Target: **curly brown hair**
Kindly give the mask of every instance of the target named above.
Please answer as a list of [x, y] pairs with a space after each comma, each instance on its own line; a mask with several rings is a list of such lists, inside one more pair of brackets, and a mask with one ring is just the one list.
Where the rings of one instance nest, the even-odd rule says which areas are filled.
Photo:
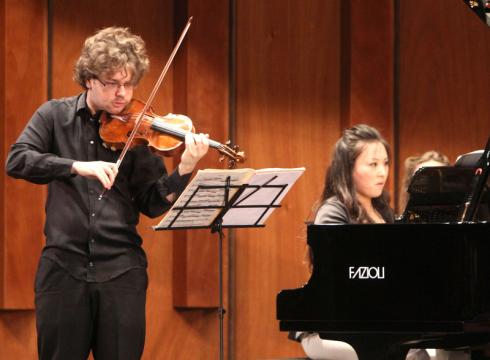
[[118, 27], [109, 27], [98, 31], [92, 36], [86, 39], [79, 58], [76, 63], [74, 69], [74, 80], [87, 90], [86, 81], [98, 77], [103, 74], [110, 74], [122, 68], [129, 70], [132, 74], [132, 82], [134, 85], [138, 84], [142, 77], [149, 69], [149, 60], [147, 55], [144, 41], [140, 36], [132, 34], [128, 28]]

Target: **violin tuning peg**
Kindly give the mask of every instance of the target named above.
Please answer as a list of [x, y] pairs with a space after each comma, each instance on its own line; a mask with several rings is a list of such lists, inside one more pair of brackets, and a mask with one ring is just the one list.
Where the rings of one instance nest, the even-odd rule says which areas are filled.
[[235, 167], [236, 163], [237, 162], [233, 159], [229, 159], [228, 162], [228, 168], [231, 169]]
[[102, 142], [102, 145], [103, 147], [108, 149], [109, 148], [108, 145], [104, 142]]

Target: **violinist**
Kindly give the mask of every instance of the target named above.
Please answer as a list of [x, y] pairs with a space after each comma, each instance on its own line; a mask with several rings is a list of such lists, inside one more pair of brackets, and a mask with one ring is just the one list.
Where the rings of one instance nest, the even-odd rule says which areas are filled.
[[147, 282], [147, 258], [141, 246], [142, 240], [136, 230], [140, 212], [151, 217], [161, 216], [187, 184], [197, 163], [206, 153], [209, 145], [207, 135], [190, 133], [185, 136], [185, 149], [176, 170], [168, 174], [161, 159], [146, 146], [140, 145], [131, 149], [118, 167], [115, 163], [120, 152], [105, 147], [99, 135], [99, 117], [103, 114], [118, 114], [124, 111], [132, 99], [134, 89], [148, 69], [149, 63], [144, 41], [126, 28], [111, 27], [100, 30], [86, 40], [74, 70], [74, 78], [85, 90], [80, 94], [72, 97], [48, 101], [36, 111], [10, 151], [6, 166], [8, 175], [38, 184], [48, 184], [45, 227], [46, 244], [41, 255], [35, 281], [36, 323], [39, 359], [87, 359], [91, 350], [95, 359], [139, 359], [143, 352], [145, 337], [145, 310]]

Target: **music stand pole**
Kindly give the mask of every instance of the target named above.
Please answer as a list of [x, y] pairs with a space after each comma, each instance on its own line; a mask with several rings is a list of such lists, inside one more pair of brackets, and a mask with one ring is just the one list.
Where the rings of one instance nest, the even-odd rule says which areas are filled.
[[225, 310], [223, 304], [223, 240], [224, 236], [222, 228], [222, 220], [217, 225], [217, 229], [219, 236], [219, 309], [218, 307], [219, 324], [220, 360], [224, 360], [224, 320]]
[[220, 360], [224, 360], [224, 320], [225, 310], [223, 304], [223, 241], [224, 237], [222, 225], [223, 219], [223, 214], [226, 212], [230, 205], [229, 196], [229, 192], [231, 183], [229, 175], [226, 179], [226, 183], [224, 187], [224, 210], [220, 216], [216, 220], [214, 224], [211, 228], [211, 232], [218, 232], [219, 238], [219, 259], [218, 263], [219, 271], [219, 306], [218, 310], [219, 324], [219, 344]]
[[461, 222], [474, 222], [476, 217], [481, 200], [482, 194], [490, 172], [490, 136], [489, 138], [484, 151], [478, 163], [476, 171], [472, 181], [469, 193], [467, 194], [461, 217]]

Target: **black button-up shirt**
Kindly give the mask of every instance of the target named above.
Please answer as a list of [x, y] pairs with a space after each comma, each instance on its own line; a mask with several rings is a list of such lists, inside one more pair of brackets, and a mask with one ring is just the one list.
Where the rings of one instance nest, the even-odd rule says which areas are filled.
[[74, 97], [48, 101], [37, 110], [16, 142], [12, 147], [7, 160], [7, 172], [10, 176], [41, 184], [48, 184], [45, 230], [46, 242], [42, 255], [56, 262], [76, 278], [92, 282], [104, 282], [134, 268], [143, 268], [147, 266], [146, 256], [141, 246], [142, 240], [136, 230], [140, 211], [151, 218], [163, 214], [171, 205], [166, 198], [167, 194], [182, 192], [191, 175], [180, 176], [177, 171], [168, 177], [161, 159], [151, 153], [147, 146], [138, 146], [127, 153], [121, 165], [113, 187], [100, 199], [103, 187], [99, 181], [71, 174], [73, 161], [100, 161], [115, 162], [120, 154], [104, 147], [98, 133], [99, 121], [91, 117], [89, 109], [86, 104], [86, 92]]

